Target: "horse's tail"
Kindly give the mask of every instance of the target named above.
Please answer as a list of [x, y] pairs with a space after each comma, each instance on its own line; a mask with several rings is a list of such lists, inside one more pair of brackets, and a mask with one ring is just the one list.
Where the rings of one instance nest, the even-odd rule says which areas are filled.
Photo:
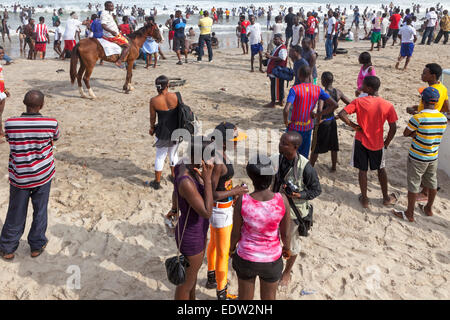
[[72, 51], [70, 65], [70, 74], [71, 82], [73, 85], [77, 76], [77, 67], [79, 56], [79, 52], [78, 50], [79, 46], [79, 42], [74, 48]]

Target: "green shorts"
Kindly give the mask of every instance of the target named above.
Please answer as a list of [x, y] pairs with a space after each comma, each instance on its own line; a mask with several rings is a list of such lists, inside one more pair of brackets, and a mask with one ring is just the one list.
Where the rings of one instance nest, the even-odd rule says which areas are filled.
[[313, 80], [313, 84], [316, 85], [317, 85], [318, 81], [318, 78], [314, 78]]
[[377, 42], [381, 41], [381, 33], [379, 32], [372, 32], [371, 39], [371, 43], [379, 43]]
[[414, 193], [419, 193], [421, 184], [425, 187], [431, 189], [436, 190], [438, 186], [437, 178], [438, 160], [436, 160], [429, 162], [424, 162], [415, 160], [408, 156], [407, 165], [407, 179], [408, 191]]

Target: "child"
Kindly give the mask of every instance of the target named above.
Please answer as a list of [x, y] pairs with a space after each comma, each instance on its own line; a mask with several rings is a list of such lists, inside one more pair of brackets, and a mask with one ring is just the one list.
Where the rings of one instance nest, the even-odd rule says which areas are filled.
[[[369, 207], [369, 199], [367, 195], [367, 173], [370, 163], [370, 170], [378, 170], [378, 178], [381, 186], [383, 197], [383, 205], [387, 206], [395, 204], [398, 197], [394, 194], [388, 195], [388, 183], [387, 174], [385, 168], [385, 151], [389, 146], [396, 133], [396, 122], [398, 119], [396, 112], [392, 104], [378, 96], [378, 92], [380, 85], [380, 81], [378, 77], [374, 76], [368, 76], [363, 80], [362, 91], [367, 95], [356, 99], [344, 108], [339, 114], [339, 118], [356, 131], [353, 148], [352, 165], [359, 170], [359, 182], [361, 193], [359, 200], [364, 209]], [[348, 119], [348, 114], [356, 113], [358, 125]], [[387, 121], [389, 125], [389, 131], [385, 140], [384, 138], [384, 123]]]
[[61, 47], [61, 42], [62, 34], [60, 26], [60, 20], [56, 20], [55, 23], [55, 31], [49, 31], [50, 33], [54, 33], [55, 35], [54, 40], [54, 44], [53, 48], [55, 52], [56, 52], [58, 57], [61, 56], [62, 52]]
[[[334, 112], [331, 113], [326, 115], [322, 115], [317, 133], [317, 141], [315, 147], [313, 141], [313, 151], [310, 160], [311, 165], [313, 166], [317, 160], [320, 153], [326, 153], [331, 150], [331, 159], [332, 163], [331, 172], [336, 172], [337, 156], [339, 149], [336, 118], [335, 120]], [[337, 102], [341, 100], [347, 105], [351, 103], [351, 102], [339, 89], [333, 88], [333, 82], [334, 78], [332, 72], [324, 72], [321, 77], [321, 83], [327, 93]], [[319, 101], [319, 108], [318, 112], [321, 112], [323, 108], [323, 101]]]
[[146, 68], [148, 69], [151, 63], [152, 56], [153, 54], [154, 60], [153, 68], [157, 68], [156, 67], [158, 56], [159, 46], [157, 42], [151, 37], [147, 37], [147, 38], [142, 48], [146, 58]]
[[355, 92], [355, 96], [358, 97], [363, 97], [368, 95], [364, 93], [362, 93], [362, 87], [364, 78], [368, 76], [376, 76], [376, 74], [374, 66], [372, 65], [370, 53], [366, 52], [364, 52], [360, 54], [359, 59], [359, 63], [362, 64], [357, 80], [357, 89]]
[[377, 50], [380, 51], [381, 43], [381, 22], [382, 24], [381, 12], [378, 12], [376, 17], [373, 18], [372, 23], [372, 28], [371, 43], [371, 47], [370, 51], [373, 51], [375, 43], [376, 45], [377, 43]]
[[211, 43], [211, 45], [213, 49], [217, 49], [219, 46], [219, 41], [217, 37], [216, 36], [215, 32], [212, 32]]
[[427, 205], [420, 204], [419, 207], [427, 216], [433, 216], [432, 206], [437, 193], [437, 186], [438, 150], [442, 137], [447, 125], [447, 118], [435, 108], [435, 104], [439, 101], [440, 97], [439, 91], [432, 87], [428, 87], [422, 91], [422, 102], [424, 107], [423, 111], [411, 117], [408, 124], [403, 133], [404, 137], [413, 137], [407, 163], [408, 206], [406, 211], [400, 211], [394, 210], [393, 214], [402, 219], [414, 222], [414, 210], [416, 199], [420, 191], [420, 185], [423, 184], [425, 190], [428, 195]]

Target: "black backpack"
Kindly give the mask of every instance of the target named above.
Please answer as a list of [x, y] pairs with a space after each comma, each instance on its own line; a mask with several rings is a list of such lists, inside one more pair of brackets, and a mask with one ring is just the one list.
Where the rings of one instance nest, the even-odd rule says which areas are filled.
[[197, 124], [197, 120], [195, 116], [190, 107], [183, 103], [180, 92], [176, 92], [176, 93], [178, 100], [178, 129], [184, 129], [188, 131], [192, 136], [196, 130]]

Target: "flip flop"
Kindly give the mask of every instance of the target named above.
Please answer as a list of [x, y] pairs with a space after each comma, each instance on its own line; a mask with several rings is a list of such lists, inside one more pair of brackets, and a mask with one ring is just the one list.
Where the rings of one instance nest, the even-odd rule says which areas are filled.
[[[47, 243], [39, 249], [37, 250], [32, 250], [31, 252], [31, 256], [32, 258], [36, 258], [41, 255], [44, 251], [48, 243], [48, 240]], [[35, 253], [37, 253], [37, 255], [32, 255]]]
[[413, 222], [409, 220], [407, 216], [406, 216], [404, 211], [400, 211], [400, 210], [393, 209], [392, 212], [395, 216], [405, 221], [411, 222]]
[[424, 207], [426, 206], [423, 204], [419, 203], [418, 206], [422, 213], [427, 216], [431, 216], [433, 215], [429, 215], [426, 213]]
[[383, 205], [388, 206], [394, 205], [398, 202], [399, 196], [395, 193], [391, 193], [389, 196], [394, 198], [394, 201], [390, 200], [390, 202], [386, 204], [384, 202], [383, 200]]

